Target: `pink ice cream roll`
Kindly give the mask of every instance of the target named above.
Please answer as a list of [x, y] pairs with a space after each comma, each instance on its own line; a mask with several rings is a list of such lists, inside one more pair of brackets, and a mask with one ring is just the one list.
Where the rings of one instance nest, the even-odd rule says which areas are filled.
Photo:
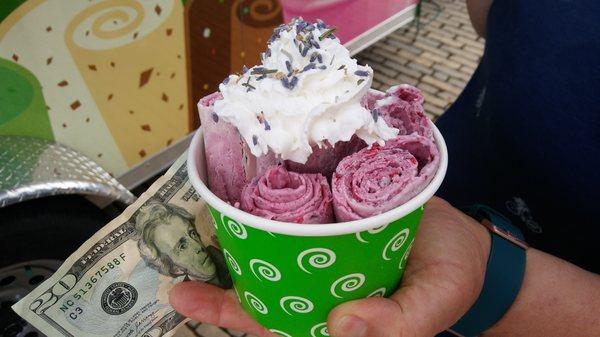
[[415, 87], [406, 84], [390, 87], [385, 94], [373, 91], [370, 91], [363, 99], [363, 105], [381, 116], [385, 120], [387, 124], [395, 128], [399, 129], [399, 135], [406, 135], [414, 133], [430, 138], [434, 137], [429, 122], [424, 112], [423, 106], [424, 98], [421, 91]]
[[331, 192], [326, 178], [320, 174], [302, 174], [294, 172], [288, 172], [282, 165], [270, 167], [266, 172], [256, 178], [243, 189], [241, 201], [241, 209], [252, 214], [268, 219], [287, 222], [321, 224], [334, 222]]
[[214, 111], [213, 106], [215, 101], [222, 99], [222, 95], [217, 92], [202, 98], [198, 104], [200, 118], [204, 133], [205, 151], [209, 187], [213, 193], [223, 200], [235, 206], [238, 205], [243, 188], [252, 178], [261, 173], [269, 166], [277, 164], [278, 160], [271, 154], [257, 158], [253, 155], [236, 128], [232, 125], [220, 119]]
[[440, 162], [439, 152], [433, 140], [416, 134], [400, 136], [393, 140], [389, 141], [382, 147], [376, 144], [351, 155], [341, 161], [332, 177], [332, 185], [334, 209], [338, 222], [349, 221], [370, 217], [390, 210], [403, 204], [421, 192], [430, 182], [437, 170]]
[[300, 173], [320, 173], [329, 179], [332, 175], [340, 161], [345, 157], [367, 146], [365, 142], [357, 136], [353, 136], [350, 141], [345, 141], [337, 142], [333, 147], [328, 144], [324, 147], [312, 146], [312, 153], [309, 157], [306, 163], [302, 164], [289, 160], [285, 162], [285, 164], [288, 170]]
[[[391, 87], [385, 94], [371, 89], [361, 100], [362, 105], [385, 120], [388, 125], [399, 129], [399, 135], [406, 135], [414, 133], [431, 138], [433, 137], [432, 131], [422, 105], [424, 101], [421, 91], [415, 87], [405, 84]], [[367, 144], [355, 135], [350, 141], [336, 143], [335, 146], [327, 145], [323, 147], [313, 146], [311, 155], [306, 163], [302, 164], [291, 161], [286, 161], [286, 167], [291, 171], [303, 173], [321, 173], [329, 178], [341, 160], [345, 157], [365, 148]]]

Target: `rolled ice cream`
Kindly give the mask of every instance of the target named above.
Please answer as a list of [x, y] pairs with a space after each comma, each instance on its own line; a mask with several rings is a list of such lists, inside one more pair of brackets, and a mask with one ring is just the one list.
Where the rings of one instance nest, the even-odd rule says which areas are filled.
[[409, 85], [392, 86], [386, 93], [370, 90], [373, 74], [371, 67], [359, 65], [333, 33], [333, 29], [321, 22], [310, 23], [298, 19], [276, 28], [261, 59], [261, 64], [250, 68], [244, 67], [240, 73], [228, 76], [219, 87], [219, 92], [205, 97], [198, 104], [204, 136], [209, 187], [218, 197], [251, 214], [274, 220], [299, 223], [325, 223], [357, 220], [385, 212], [401, 205], [422, 191], [431, 181], [439, 165], [439, 155], [428, 119], [424, 113], [422, 92]]
[[370, 148], [366, 148], [343, 159], [338, 166], [332, 178], [332, 186], [335, 214], [338, 222], [356, 220], [380, 214], [403, 204], [415, 196], [427, 186], [435, 174], [439, 165], [439, 153], [437, 147], [432, 139], [414, 134], [399, 136], [393, 140], [386, 142], [385, 146], [374, 145]]
[[214, 112], [213, 104], [223, 96], [217, 92], [202, 98], [198, 104], [201, 123], [203, 127], [208, 183], [212, 192], [223, 200], [233, 205], [238, 205], [242, 190], [251, 179], [271, 165], [279, 163], [273, 153], [257, 158], [252, 155], [248, 147], [235, 127], [219, 118]]
[[288, 172], [283, 166], [279, 165], [270, 168], [247, 185], [242, 192], [241, 209], [255, 215], [270, 219], [288, 222], [303, 223], [327, 223], [334, 222], [332, 203], [332, 197], [328, 182], [322, 174], [302, 174], [294, 172]]
[[424, 98], [420, 90], [417, 88], [407, 84], [390, 87], [384, 94], [376, 91], [370, 91], [364, 96], [362, 101], [364, 106], [371, 110], [373, 115], [381, 116], [387, 124], [397, 129], [399, 135], [406, 135], [414, 133], [431, 138], [433, 137], [429, 121], [424, 112], [423, 106]]

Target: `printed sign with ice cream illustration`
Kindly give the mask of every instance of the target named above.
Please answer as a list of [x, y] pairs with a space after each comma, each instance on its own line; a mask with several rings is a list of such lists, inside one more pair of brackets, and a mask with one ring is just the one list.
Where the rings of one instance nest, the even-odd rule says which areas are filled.
[[[184, 30], [182, 5], [180, 1], [163, 0], [150, 2], [129, 0], [111, 1], [95, 1], [33, 0], [22, 4], [0, 23], [0, 68], [7, 86], [14, 86], [9, 82], [22, 83], [9, 101], [23, 101], [22, 106], [13, 107], [12, 114], [0, 121], [0, 133], [30, 134], [70, 145], [95, 160], [114, 174], [121, 174], [144, 158], [187, 134], [190, 130], [188, 109]], [[39, 124], [37, 132], [28, 132], [31, 124]]]

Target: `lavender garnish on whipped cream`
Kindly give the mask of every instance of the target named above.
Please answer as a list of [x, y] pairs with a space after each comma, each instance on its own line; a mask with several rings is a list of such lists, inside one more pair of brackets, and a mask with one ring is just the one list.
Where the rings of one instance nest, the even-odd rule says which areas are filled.
[[285, 160], [305, 163], [312, 152], [312, 145], [323, 146], [341, 141], [348, 141], [355, 134], [369, 144], [383, 142], [396, 136], [398, 130], [388, 126], [382, 118], [373, 118], [372, 113], [361, 105], [361, 100], [372, 84], [373, 72], [369, 66], [358, 65], [355, 59], [351, 58], [348, 51], [333, 34], [334, 30], [321, 22], [311, 24], [300, 19], [296, 19], [289, 24], [278, 26], [269, 41], [267, 50], [262, 54], [262, 63], [238, 75], [231, 75], [218, 87], [224, 98], [215, 102], [214, 109], [217, 116], [236, 127], [255, 156], [266, 155], [270, 150]]

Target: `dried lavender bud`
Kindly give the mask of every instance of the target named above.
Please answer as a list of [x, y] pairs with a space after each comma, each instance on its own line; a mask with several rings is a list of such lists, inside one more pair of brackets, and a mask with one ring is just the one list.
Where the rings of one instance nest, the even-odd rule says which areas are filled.
[[369, 76], [369, 72], [367, 71], [362, 70], [358, 70], [353, 73], [358, 76], [367, 77]]
[[319, 41], [321, 41], [328, 37], [334, 36], [333, 35], [333, 34], [336, 30], [336, 28], [332, 28], [330, 29], [329, 29], [319, 36]]
[[280, 34], [283, 27], [282, 28], [281, 26], [275, 29], [274, 29], [273, 33], [269, 39], [268, 42], [271, 43], [275, 41], [276, 39], [280, 38]]
[[245, 65], [243, 65], [242, 69], [242, 73], [244, 74], [248, 71], [248, 67]]
[[251, 70], [251, 74], [254, 75], [261, 75], [266, 74], [275, 73], [278, 71], [275, 69], [269, 69], [262, 67], [256, 67]]
[[310, 32], [314, 30], [315, 28], [315, 26], [313, 25], [309, 25], [303, 30]]
[[294, 76], [290, 82], [290, 88], [289, 88], [290, 90], [294, 88], [297, 85], [298, 81], [298, 77], [296, 77]]
[[289, 60], [285, 62], [287, 70], [289, 71], [287, 72], [292, 72], [292, 66], [290, 61]]
[[317, 53], [315, 52], [313, 53], [312, 53], [310, 58], [309, 61], [309, 62], [313, 62], [315, 61], [317, 57]]
[[304, 67], [302, 71], [304, 72], [305, 71], [312, 70], [310, 69], [315, 69], [316, 65], [317, 64], [311, 63], [310, 63]]
[[285, 88], [290, 89], [290, 83], [287, 77], [283, 77], [281, 80], [282, 84]]
[[246, 82], [247, 83], [242, 83], [242, 87], [243, 86], [247, 88], [246, 92], [248, 92], [252, 90], [255, 90], [256, 88], [250, 84], [249, 83], [251, 79], [249, 76], [248, 79]]
[[317, 57], [317, 59], [319, 63], [323, 63], [323, 59], [321, 54], [318, 54]]
[[271, 51], [270, 48], [267, 48], [265, 52], [265, 56], [268, 57], [272, 56], [271, 55]]
[[264, 74], [260, 76], [255, 80], [260, 81], [266, 78], [267, 76], [267, 74]]
[[340, 70], [345, 69], [345, 65], [342, 65], [336, 70]]
[[229, 76], [225, 78], [222, 82], [222, 84], [226, 85], [228, 84], [230, 79]]
[[379, 116], [379, 110], [377, 109], [373, 109], [371, 112], [372, 117], [375, 123], [377, 123]]
[[308, 23], [304, 21], [302, 21], [296, 25], [296, 31], [298, 34], [302, 31], [307, 27]]
[[258, 137], [255, 135], [253, 135], [252, 138], [253, 144], [256, 146], [258, 142]]
[[269, 123], [265, 120], [264, 123], [264, 129], [267, 131], [271, 130], [271, 127]]
[[319, 69], [323, 70], [327, 69], [327, 66], [326, 65], [322, 65], [318, 67], [320, 68]]
[[301, 54], [302, 57], [305, 57], [307, 55], [309, 48], [306, 48], [302, 50], [300, 54]]
[[213, 111], [211, 115], [213, 120], [216, 123], [218, 123], [219, 119], [219, 116], [214, 112]]
[[320, 45], [313, 39], [309, 40], [312, 46], [313, 46], [317, 49], [320, 49]]
[[250, 84], [248, 83], [242, 83], [242, 87], [243, 86], [247, 88], [246, 92], [248, 92], [252, 90], [255, 90], [256, 88]]

